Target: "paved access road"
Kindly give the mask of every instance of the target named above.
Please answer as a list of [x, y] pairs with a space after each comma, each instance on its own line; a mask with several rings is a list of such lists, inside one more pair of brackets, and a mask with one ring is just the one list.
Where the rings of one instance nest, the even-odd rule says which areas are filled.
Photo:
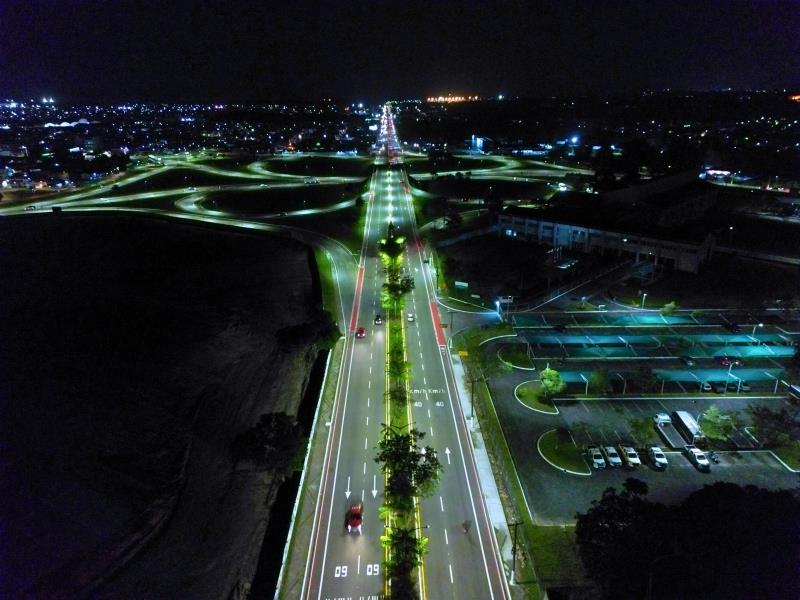
[[[408, 183], [402, 170], [390, 167], [378, 169], [373, 176], [353, 311], [326, 456], [302, 595], [303, 599], [363, 598], [378, 597], [383, 591], [382, 563], [384, 556], [378, 540], [384, 528], [377, 511], [383, 492], [382, 477], [373, 459], [382, 423], [387, 421], [383, 404], [385, 384], [385, 324], [374, 325], [383, 275], [376, 254], [377, 241], [385, 235], [389, 221], [393, 222], [408, 239], [406, 265], [415, 282], [415, 290], [408, 296], [405, 320], [409, 360], [411, 364], [412, 416], [416, 428], [426, 433], [424, 443], [435, 448], [445, 468], [436, 494], [421, 503], [421, 527], [430, 541], [420, 577], [420, 590], [422, 598], [448, 599], [504, 599], [510, 596], [477, 477], [477, 472], [436, 308], [431, 278], [423, 259], [422, 245], [417, 235]], [[347, 534], [344, 524], [345, 511], [352, 499], [363, 497], [365, 517], [362, 536]], [[390, 111], [385, 110], [379, 141], [387, 149], [398, 147]], [[355, 338], [352, 333], [359, 327], [366, 327], [366, 338]], [[468, 534], [461, 529], [465, 520], [469, 522]]]

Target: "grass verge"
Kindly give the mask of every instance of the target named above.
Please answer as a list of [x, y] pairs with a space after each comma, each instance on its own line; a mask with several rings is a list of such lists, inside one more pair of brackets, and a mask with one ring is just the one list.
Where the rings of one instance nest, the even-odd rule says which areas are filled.
[[528, 369], [532, 368], [533, 365], [527, 354], [527, 346], [522, 344], [514, 344], [510, 343], [501, 345], [498, 351], [498, 357], [503, 361], [509, 364], [513, 367]]
[[579, 449], [576, 445], [567, 431], [559, 428], [547, 432], [540, 437], [537, 446], [542, 455], [551, 463], [560, 468], [579, 473], [591, 473], [583, 458]]
[[538, 411], [550, 414], [558, 414], [558, 411], [551, 400], [543, 398], [541, 392], [541, 386], [538, 381], [530, 381], [520, 384], [515, 390], [515, 397], [526, 406]]
[[[532, 558], [532, 543], [528, 528], [533, 526], [532, 518], [517, 474], [516, 467], [496, 413], [489, 388], [483, 383], [476, 388], [475, 411], [490, 460], [506, 518], [509, 523], [522, 523], [523, 527], [519, 531], [516, 567], [516, 582], [523, 591], [525, 600], [539, 600], [543, 594]], [[467, 369], [470, 370], [470, 363], [466, 363]]]
[[314, 251], [318, 269], [323, 308], [335, 315], [338, 314], [335, 284], [333, 275], [331, 262], [325, 250], [315, 246]]
[[800, 470], [800, 441], [797, 440], [787, 445], [772, 448], [772, 451], [787, 465], [792, 469], [796, 470]]
[[545, 526], [531, 525], [526, 527], [526, 533], [531, 541], [533, 550], [533, 557], [539, 576], [542, 581], [552, 585], [562, 582], [569, 584], [574, 584], [577, 573], [583, 579], [583, 568], [577, 551], [574, 526]]

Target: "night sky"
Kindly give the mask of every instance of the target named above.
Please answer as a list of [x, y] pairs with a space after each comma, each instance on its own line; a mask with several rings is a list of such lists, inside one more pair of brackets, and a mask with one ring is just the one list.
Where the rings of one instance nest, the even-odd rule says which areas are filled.
[[233, 101], [312, 100], [330, 96], [345, 101], [417, 97], [448, 92], [533, 96], [614, 93], [647, 89], [800, 88], [800, 1], [555, 0], [522, 2], [376, 1], [310, 1], [162, 0], [158, 1], [0, 0], [0, 98], [37, 98], [47, 94], [62, 102], [175, 101]]

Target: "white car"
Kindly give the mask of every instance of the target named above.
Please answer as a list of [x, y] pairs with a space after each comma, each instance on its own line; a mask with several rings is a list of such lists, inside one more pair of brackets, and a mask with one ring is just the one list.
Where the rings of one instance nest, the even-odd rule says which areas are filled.
[[648, 454], [654, 467], [659, 470], [663, 470], [667, 468], [668, 462], [666, 456], [660, 447], [656, 446], [653, 446], [648, 449]]
[[620, 445], [620, 450], [623, 458], [628, 466], [632, 467], [639, 466], [642, 464], [637, 452], [632, 446], [626, 446]]
[[593, 468], [597, 469], [601, 469], [606, 467], [606, 462], [603, 456], [600, 451], [597, 447], [588, 447], [587, 450], [587, 454], [591, 461]]
[[414, 314], [412, 313], [407, 313], [407, 321], [410, 322], [414, 322], [415, 320]]
[[686, 449], [687, 455], [690, 461], [695, 465], [698, 470], [706, 472], [710, 471], [710, 464], [705, 454], [697, 448], [693, 446], [687, 446]]
[[620, 466], [622, 465], [622, 461], [619, 455], [613, 446], [606, 446], [602, 448], [606, 458], [609, 465], [613, 467]]

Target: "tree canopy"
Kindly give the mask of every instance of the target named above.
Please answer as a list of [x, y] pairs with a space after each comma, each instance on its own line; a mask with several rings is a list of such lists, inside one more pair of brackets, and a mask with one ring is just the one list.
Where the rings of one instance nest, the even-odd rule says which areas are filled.
[[566, 384], [557, 370], [547, 367], [540, 372], [540, 380], [544, 396], [549, 399], [559, 393], [563, 392], [566, 388]]
[[694, 492], [678, 505], [669, 507], [647, 500], [647, 485], [637, 479], [627, 479], [621, 493], [609, 487], [587, 512], [577, 514], [576, 539], [580, 556], [588, 575], [597, 583], [604, 598], [727, 598], [800, 598], [800, 571], [797, 567], [800, 550], [800, 500], [790, 490], [770, 491], [751, 486], [743, 487], [730, 483], [718, 482]]

